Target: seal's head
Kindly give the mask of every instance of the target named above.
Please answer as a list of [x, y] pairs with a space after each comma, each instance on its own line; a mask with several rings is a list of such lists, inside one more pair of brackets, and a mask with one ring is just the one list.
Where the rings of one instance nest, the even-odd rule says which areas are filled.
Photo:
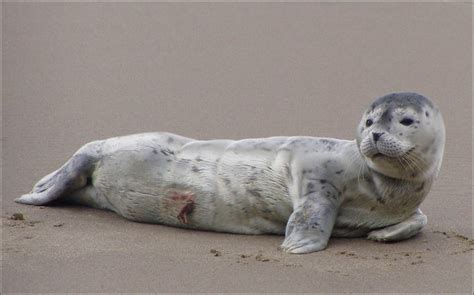
[[409, 180], [422, 179], [436, 176], [440, 167], [443, 154], [445, 138], [445, 130], [442, 117], [437, 107], [427, 98], [416, 93], [403, 92], [389, 94], [376, 99], [364, 114], [357, 130], [357, 145], [368, 166], [377, 172], [393, 178]]

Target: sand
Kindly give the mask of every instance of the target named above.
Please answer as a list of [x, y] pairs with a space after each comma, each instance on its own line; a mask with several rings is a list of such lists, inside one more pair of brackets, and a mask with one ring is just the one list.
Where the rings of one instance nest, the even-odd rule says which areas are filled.
[[[21, 4], [7, 3], [3, 5], [2, 230], [2, 293], [27, 292], [419, 292], [472, 292], [472, 220], [471, 11], [469, 4], [213, 4], [74, 4]], [[445, 158], [440, 176], [421, 208], [429, 219], [427, 227], [415, 238], [399, 243], [383, 244], [361, 239], [332, 239], [325, 251], [304, 255], [288, 255], [277, 250], [283, 236], [247, 236], [177, 229], [164, 226], [130, 222], [110, 212], [74, 206], [36, 207], [15, 204], [13, 199], [28, 191], [39, 178], [60, 166], [82, 144], [96, 139], [145, 131], [170, 131], [196, 138], [237, 138], [289, 135], [325, 136], [350, 139], [364, 109], [374, 97], [398, 90], [416, 91], [433, 98], [444, 114], [447, 131]]]

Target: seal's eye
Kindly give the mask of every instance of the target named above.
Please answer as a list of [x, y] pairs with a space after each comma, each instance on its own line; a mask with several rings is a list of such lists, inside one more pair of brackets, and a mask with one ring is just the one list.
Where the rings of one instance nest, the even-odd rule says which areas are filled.
[[366, 127], [370, 127], [373, 123], [374, 122], [370, 119], [367, 119], [366, 122]]
[[413, 124], [414, 120], [409, 118], [405, 118], [403, 119], [399, 122], [403, 125], [408, 126]]

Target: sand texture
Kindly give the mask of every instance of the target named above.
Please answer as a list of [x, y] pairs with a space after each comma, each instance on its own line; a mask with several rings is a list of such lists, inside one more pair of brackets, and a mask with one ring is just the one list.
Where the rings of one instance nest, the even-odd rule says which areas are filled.
[[[2, 194], [2, 294], [18, 292], [407, 292], [472, 292], [472, 218], [471, 7], [469, 3], [448, 4], [378, 3], [171, 4], [65, 4], [3, 3]], [[35, 207], [16, 204], [13, 199], [27, 192], [39, 178], [60, 166], [83, 144], [96, 139], [147, 131], [168, 131], [200, 139], [262, 137], [278, 135], [305, 135], [352, 139], [362, 113], [373, 98], [395, 91], [416, 91], [433, 99], [443, 112], [447, 131], [445, 157], [439, 178], [421, 208], [430, 220], [423, 232], [414, 238], [401, 243], [381, 244], [362, 239], [332, 239], [326, 251], [304, 255], [288, 255], [277, 250], [283, 236], [250, 236], [183, 230], [162, 226], [130, 222], [110, 212], [73, 206]]]

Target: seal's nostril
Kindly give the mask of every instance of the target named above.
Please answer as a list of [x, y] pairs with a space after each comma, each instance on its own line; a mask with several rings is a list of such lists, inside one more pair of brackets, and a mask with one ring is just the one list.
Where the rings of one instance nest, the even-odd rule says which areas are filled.
[[375, 142], [377, 142], [383, 133], [384, 132], [380, 133], [375, 132], [371, 133], [373, 134], [373, 138]]

